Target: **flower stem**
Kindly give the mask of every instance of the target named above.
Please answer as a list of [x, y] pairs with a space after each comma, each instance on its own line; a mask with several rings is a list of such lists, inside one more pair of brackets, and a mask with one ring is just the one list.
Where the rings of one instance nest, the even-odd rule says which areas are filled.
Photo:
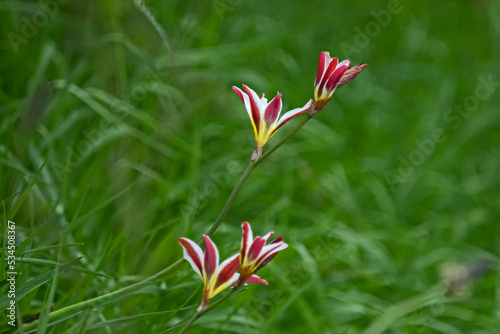
[[292, 137], [304, 124], [312, 118], [308, 113], [303, 118], [300, 123], [281, 140], [255, 161], [251, 161], [245, 171], [236, 185], [219, 215], [216, 220], [211, 227], [207, 234], [208, 236], [212, 236], [220, 225], [226, 216], [236, 197], [246, 181], [255, 168], [260, 163]]
[[204, 314], [210, 311], [216, 307], [221, 303], [230, 297], [237, 290], [234, 288], [232, 288], [231, 291], [215, 302], [213, 303], [205, 309], [201, 311], [197, 311], [192, 317], [186, 324], [179, 333], [180, 334], [181, 334], [185, 333], [194, 322]]
[[225, 204], [222, 210], [217, 218], [213, 224], [207, 234], [208, 236], [212, 236], [220, 225], [223, 220], [226, 216], [236, 197], [240, 191], [242, 187], [254, 169], [257, 165], [256, 163], [250, 162], [248, 166], [236, 185]]

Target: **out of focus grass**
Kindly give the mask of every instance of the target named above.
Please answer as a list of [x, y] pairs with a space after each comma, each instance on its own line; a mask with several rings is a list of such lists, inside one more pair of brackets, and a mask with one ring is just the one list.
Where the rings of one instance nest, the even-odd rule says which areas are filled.
[[[17, 283], [20, 321], [29, 323], [44, 309], [58, 309], [126, 286], [163, 269], [181, 256], [180, 236], [199, 239], [219, 212], [253, 151], [252, 129], [243, 105], [229, 87], [243, 83], [272, 97], [279, 90], [288, 109], [300, 107], [311, 97], [318, 56], [323, 49], [355, 63], [370, 62], [370, 66], [352, 83], [338, 90], [335, 99], [288, 143], [255, 170], [214, 239], [225, 258], [239, 248], [240, 223], [247, 219], [260, 236], [273, 229], [291, 245], [259, 274], [270, 282], [268, 287], [253, 285], [195, 323], [192, 333], [496, 333], [500, 327], [500, 282], [496, 263], [500, 249], [500, 118], [498, 114], [500, 78], [500, 3], [491, 0], [461, 2], [373, 1], [340, 2], [238, 1], [147, 1], [147, 5], [165, 31], [166, 40], [132, 1], [75, 2], [59, 1], [43, 22], [41, 3], [24, 1], [1, 2], [0, 179], [2, 227], [10, 218], [17, 225]], [[164, 333], [184, 322], [199, 305], [200, 281], [186, 264], [137, 293], [47, 327], [41, 322], [39, 332], [66, 333]], [[485, 259], [493, 262], [493, 269], [451, 296], [442, 292], [440, 273], [451, 265], [459, 266]], [[275, 142], [294, 125], [287, 125], [271, 140]], [[6, 313], [1, 312], [1, 328], [8, 329]], [[30, 33], [26, 21], [39, 24]], [[389, 9], [394, 13], [384, 17], [380, 11]], [[54, 281], [54, 268], [61, 272]]]

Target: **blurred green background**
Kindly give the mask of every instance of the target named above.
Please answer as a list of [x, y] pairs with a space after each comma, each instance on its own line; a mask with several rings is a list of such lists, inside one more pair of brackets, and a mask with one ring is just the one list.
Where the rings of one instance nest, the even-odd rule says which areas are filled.
[[[146, 6], [134, 1], [79, 2], [66, 0], [38, 1], [2, 1], [0, 5], [1, 48], [0, 107], [0, 212], [4, 234], [8, 218], [17, 224], [17, 289], [27, 292], [21, 297], [18, 293], [19, 321], [32, 322], [44, 307], [56, 310], [124, 287], [160, 271], [183, 255], [177, 240], [180, 236], [198, 240], [216, 218], [249, 159], [255, 145], [248, 113], [230, 86], [245, 84], [269, 97], [282, 92], [285, 111], [305, 104], [312, 97], [319, 53], [323, 51], [356, 64], [371, 63], [352, 83], [338, 90], [333, 101], [253, 173], [214, 238], [224, 259], [239, 249], [241, 221], [249, 220], [257, 236], [273, 230], [291, 246], [259, 273], [270, 286], [251, 286], [200, 319], [190, 333], [498, 333], [500, 326], [500, 279], [496, 262], [500, 248], [500, 118], [497, 113], [500, 100], [500, 2], [492, 0], [448, 1], [241, 1], [147, 1]], [[40, 326], [39, 332], [66, 333], [154, 333], [177, 332], [201, 301], [201, 282], [186, 263], [177, 270], [150, 284], [145, 289], [50, 326]], [[271, 139], [272, 146], [300, 121], [295, 118]], [[74, 259], [54, 281], [53, 269]], [[0, 329], [8, 330], [6, 312], [2, 312]], [[49, 279], [37, 284], [32, 282], [48, 273]], [[2, 279], [2, 296], [8, 287]]]

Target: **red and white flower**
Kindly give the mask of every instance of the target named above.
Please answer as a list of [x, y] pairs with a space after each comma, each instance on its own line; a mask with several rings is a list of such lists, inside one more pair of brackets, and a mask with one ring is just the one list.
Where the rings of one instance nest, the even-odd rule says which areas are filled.
[[367, 63], [354, 66], [353, 68], [349, 69], [351, 62], [348, 60], [343, 60], [340, 64], [337, 57], [330, 58], [329, 52], [322, 51], [320, 55], [317, 75], [315, 83], [314, 96], [315, 104], [309, 113], [312, 116], [322, 109], [332, 98], [336, 89], [350, 82], [368, 65]]
[[316, 103], [320, 102], [326, 104], [333, 96], [339, 82], [342, 76], [348, 69], [351, 64], [350, 60], [343, 60], [340, 64], [337, 57], [330, 58], [329, 52], [322, 51], [320, 55], [317, 75], [315, 83], [314, 96]]
[[253, 126], [255, 138], [257, 145], [260, 150], [275, 133], [282, 126], [291, 119], [300, 115], [309, 109], [313, 103], [311, 99], [304, 107], [291, 110], [287, 112], [280, 118], [279, 118], [282, 108], [281, 94], [278, 92], [276, 97], [269, 102], [264, 96], [264, 94], [260, 97], [251, 89], [248, 86], [244, 85], [242, 90], [234, 86], [232, 88], [238, 95], [245, 105], [247, 111]]
[[[194, 271], [201, 277], [204, 284], [203, 299], [198, 311], [202, 311], [207, 307], [209, 300], [225, 289], [235, 284], [239, 278], [237, 271], [240, 267], [239, 254], [234, 255], [219, 264], [219, 253], [217, 247], [208, 236], [204, 235], [204, 240], [206, 249], [204, 254], [200, 247], [194, 242], [186, 238], [181, 238], [178, 240], [183, 249], [183, 256], [191, 265]], [[265, 281], [261, 280], [256, 276], [249, 278], [246, 283], [261, 283], [268, 284]]]
[[285, 249], [289, 246], [283, 242], [283, 238], [279, 237], [267, 245], [265, 245], [274, 233], [275, 232], [270, 232], [263, 237], [257, 236], [254, 240], [250, 224], [247, 222], [243, 222], [242, 225], [243, 235], [239, 257], [239, 261], [241, 266], [240, 277], [237, 285], [241, 285], [246, 283], [253, 282], [252, 275], [263, 267], [276, 256], [278, 252]]

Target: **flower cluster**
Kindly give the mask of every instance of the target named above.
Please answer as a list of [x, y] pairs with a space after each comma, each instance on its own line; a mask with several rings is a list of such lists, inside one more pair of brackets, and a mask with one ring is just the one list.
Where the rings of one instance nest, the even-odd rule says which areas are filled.
[[262, 93], [260, 98], [254, 91], [244, 84], [242, 90], [234, 86], [232, 88], [238, 95], [244, 104], [252, 123], [257, 148], [252, 156], [253, 161], [258, 160], [262, 154], [262, 148], [277, 131], [281, 127], [291, 119], [301, 115], [308, 110], [309, 116], [313, 117], [318, 112], [332, 99], [336, 89], [352, 81], [368, 64], [362, 64], [349, 69], [351, 62], [348, 60], [343, 60], [340, 64], [337, 57], [331, 58], [328, 52], [321, 52], [319, 62], [317, 75], [314, 86], [314, 106], [311, 99], [302, 108], [298, 108], [288, 111], [279, 119], [282, 107], [281, 94], [278, 92], [276, 97], [269, 102]]
[[332, 99], [336, 89], [347, 84], [355, 78], [368, 64], [361, 64], [349, 69], [351, 62], [348, 60], [343, 60], [340, 64], [338, 58], [334, 57], [330, 57], [329, 52], [322, 51], [320, 55], [317, 75], [314, 86], [314, 94], [315, 104], [313, 110], [311, 110], [309, 114], [313, 116], [322, 109]]
[[[200, 247], [194, 242], [186, 238], [181, 238], [178, 240], [183, 249], [183, 256], [191, 265], [193, 269], [202, 279], [204, 286], [202, 302], [197, 312], [203, 311], [207, 306], [211, 298], [230, 286], [238, 288], [244, 284], [259, 283], [267, 285], [268, 283], [254, 274], [275, 257], [278, 252], [289, 246], [283, 242], [283, 238], [279, 237], [266, 246], [265, 244], [275, 232], [271, 232], [262, 237], [257, 237], [253, 239], [251, 227], [248, 222], [242, 222], [243, 237], [240, 252], [230, 257], [219, 264], [219, 253], [216, 245], [208, 236], [204, 236], [205, 250], [204, 254]], [[241, 268], [240, 273], [236, 272]]]
[[[219, 253], [217, 247], [208, 235], [204, 235], [205, 253], [194, 241], [180, 237], [179, 242], [183, 249], [183, 256], [191, 265], [193, 269], [201, 278], [204, 285], [202, 301], [197, 313], [199, 315], [205, 311], [211, 299], [225, 289], [232, 287], [237, 289], [245, 284], [254, 283], [269, 284], [255, 274], [261, 269], [281, 251], [288, 247], [281, 236], [269, 242], [274, 233], [271, 232], [262, 237], [258, 236], [254, 238], [250, 225], [246, 222], [242, 222], [243, 235], [239, 252], [219, 263]], [[333, 97], [337, 88], [347, 84], [355, 78], [368, 64], [361, 64], [350, 68], [351, 64], [349, 60], [340, 61], [335, 57], [331, 58], [329, 52], [321, 52], [316, 79], [314, 85], [314, 105], [311, 98], [303, 107], [290, 110], [286, 112], [280, 117], [283, 106], [282, 96], [279, 92], [270, 102], [265, 98], [264, 93], [260, 96], [246, 85], [241, 89], [234, 86], [232, 88], [243, 102], [252, 124], [257, 147], [252, 156], [253, 168], [262, 156], [262, 149], [275, 133], [290, 120], [303, 114], [308, 111], [306, 118], [283, 140], [269, 151], [272, 152], [290, 137], [308, 120], [322, 110]], [[236, 195], [240, 188], [235, 188]], [[192, 320], [198, 319], [196, 314]], [[241, 187], [241, 181], [236, 187]], [[191, 320], [185, 328], [189, 327]], [[245, 171], [244, 177], [248, 176]]]

